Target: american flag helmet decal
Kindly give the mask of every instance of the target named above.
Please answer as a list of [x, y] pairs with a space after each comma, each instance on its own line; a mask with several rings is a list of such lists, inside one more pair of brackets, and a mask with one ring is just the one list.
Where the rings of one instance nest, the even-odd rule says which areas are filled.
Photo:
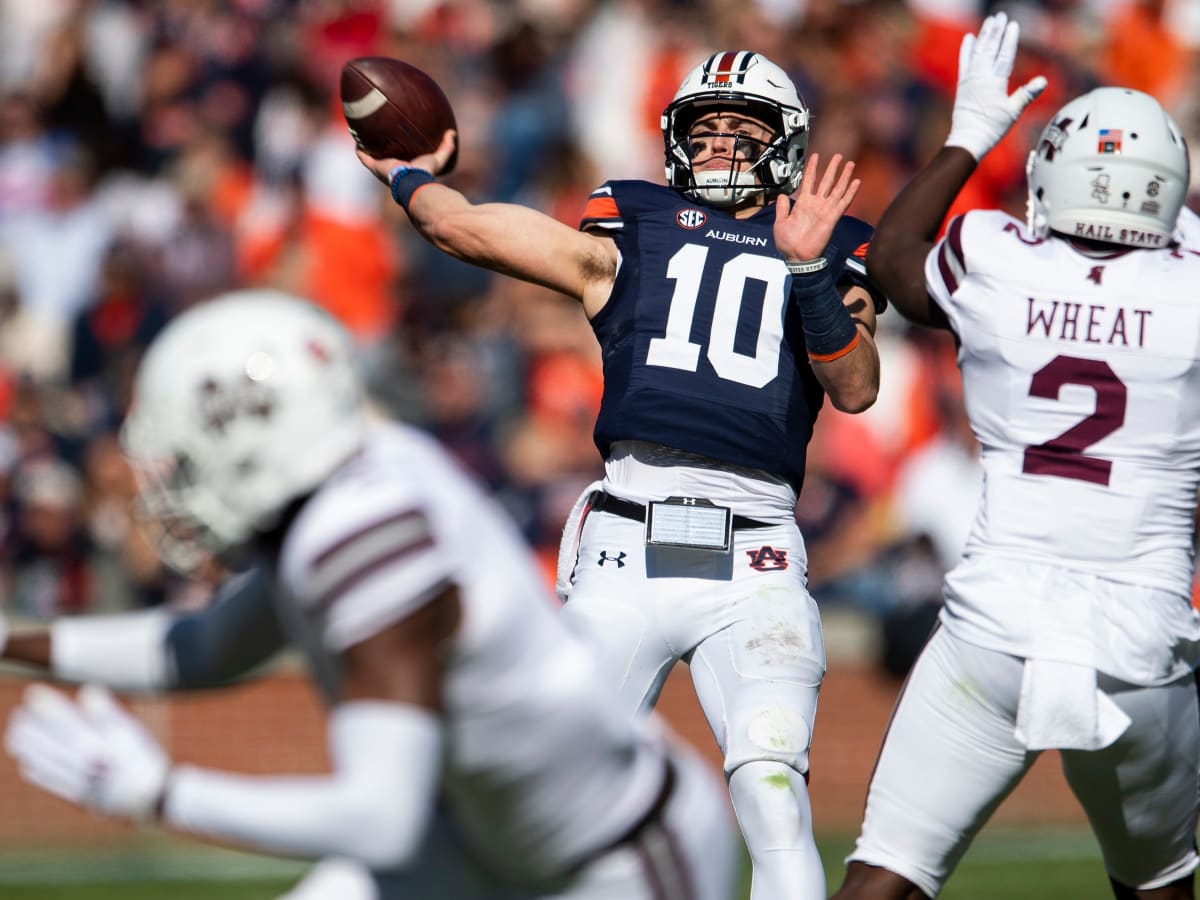
[[1120, 153], [1122, 149], [1123, 132], [1122, 129], [1105, 128], [1098, 131], [1097, 139], [1098, 143], [1097, 148], [1097, 153]]

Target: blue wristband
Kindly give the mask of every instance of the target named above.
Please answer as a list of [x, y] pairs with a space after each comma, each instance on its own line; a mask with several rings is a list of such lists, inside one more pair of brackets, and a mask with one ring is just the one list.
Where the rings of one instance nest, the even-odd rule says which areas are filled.
[[405, 165], [398, 165], [389, 172], [389, 182], [392, 196], [396, 203], [408, 212], [408, 206], [414, 193], [422, 186], [435, 180], [433, 175], [427, 170], [417, 167]]
[[822, 362], [832, 361], [850, 351], [857, 343], [859, 336], [858, 328], [844, 304], [828, 269], [823, 267], [815, 272], [792, 275], [792, 292], [800, 312], [806, 347], [811, 360]]

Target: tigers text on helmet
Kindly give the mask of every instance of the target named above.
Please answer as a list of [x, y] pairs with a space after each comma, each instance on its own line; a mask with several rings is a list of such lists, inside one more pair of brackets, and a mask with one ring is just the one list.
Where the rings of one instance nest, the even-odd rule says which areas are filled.
[[1030, 232], [1039, 237], [1052, 230], [1063, 235], [1143, 248], [1164, 247], [1170, 243], [1189, 184], [1189, 155], [1179, 127], [1153, 97], [1136, 90], [1102, 86], [1069, 102], [1053, 116], [1027, 160], [1028, 216]]
[[122, 446], [138, 476], [142, 505], [158, 527], [159, 549], [168, 564], [187, 571], [209, 555], [222, 555], [275, 524], [286, 505], [310, 492], [361, 446], [366, 430], [366, 407], [349, 334], [330, 316], [316, 305], [277, 291], [249, 290], [229, 293], [194, 307], [172, 321], [152, 344], [138, 370], [133, 406], [121, 432]]
[[[667, 184], [689, 196], [716, 206], [738, 205], [755, 192], [763, 193], [767, 199], [796, 190], [801, 180], [809, 126], [809, 112], [786, 73], [767, 58], [751, 51], [725, 51], [714, 54], [688, 74], [660, 119], [665, 141], [665, 170]], [[703, 116], [716, 111], [737, 113], [763, 122], [773, 132], [769, 143], [747, 172], [707, 172], [694, 174], [687, 132]]]

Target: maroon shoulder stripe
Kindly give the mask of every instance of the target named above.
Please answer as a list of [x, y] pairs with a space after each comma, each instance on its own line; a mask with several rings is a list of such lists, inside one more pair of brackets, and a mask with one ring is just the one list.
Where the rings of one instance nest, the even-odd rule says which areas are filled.
[[431, 547], [434, 542], [431, 526], [424, 512], [413, 507], [372, 521], [342, 537], [314, 556], [311, 568], [309, 590], [323, 608], [360, 581], [385, 566], [418, 551]]
[[954, 294], [960, 283], [961, 279], [966, 273], [965, 261], [962, 248], [962, 230], [963, 216], [956, 216], [951, 222], [938, 254], [938, 264], [939, 272], [949, 292]]
[[947, 230], [947, 243], [950, 247], [959, 265], [965, 274], [966, 270], [966, 265], [965, 256], [962, 243], [962, 235], [964, 223], [964, 215], [958, 215], [953, 218]]
[[315, 556], [313, 562], [314, 569], [318, 569], [331, 558], [364, 536], [383, 528], [412, 519], [418, 519], [424, 523], [426, 517], [421, 510], [414, 508], [409, 508], [374, 521], [346, 535]]
[[395, 562], [416, 552], [432, 547], [434, 543], [432, 537], [428, 535], [424, 538], [404, 547], [398, 547], [366, 562], [359, 567], [345, 574], [343, 578], [322, 592], [318, 597], [316, 602], [319, 609], [326, 609], [333, 605], [338, 599], [369, 576]]

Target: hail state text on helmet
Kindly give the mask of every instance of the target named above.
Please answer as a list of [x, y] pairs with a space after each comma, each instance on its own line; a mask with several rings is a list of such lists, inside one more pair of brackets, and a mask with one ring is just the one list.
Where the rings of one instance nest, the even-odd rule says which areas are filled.
[[1164, 247], [1170, 242], [1169, 236], [1137, 229], [1125, 228], [1116, 228], [1110, 225], [1081, 222], [1075, 222], [1073, 236], [1085, 239], [1143, 247]]

